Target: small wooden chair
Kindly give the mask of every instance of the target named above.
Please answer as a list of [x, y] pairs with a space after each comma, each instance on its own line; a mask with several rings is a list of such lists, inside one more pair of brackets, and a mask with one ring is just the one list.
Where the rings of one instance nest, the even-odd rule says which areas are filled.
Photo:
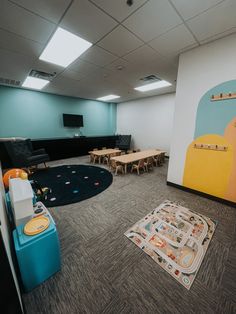
[[149, 169], [152, 169], [153, 171], [153, 157], [148, 157], [144, 162], [145, 167], [147, 172], [148, 172]]
[[[95, 156], [91, 153], [90, 156], [90, 162], [93, 163], [94, 161]], [[92, 150], [95, 151], [99, 149], [95, 148]]]
[[123, 173], [121, 174], [124, 174], [124, 169], [122, 165], [114, 160], [110, 160], [110, 169], [115, 172], [115, 175], [117, 175], [119, 171]]
[[[165, 164], [165, 152], [162, 152], [160, 155], [159, 159], [159, 163], [160, 167], [164, 162]], [[162, 151], [160, 149], [156, 149], [158, 151]]]
[[[107, 159], [106, 157], [108, 157], [106, 155], [102, 155], [101, 157], [100, 155], [99, 162], [100, 163], [106, 163]], [[106, 147], [102, 147], [102, 150], [106, 150], [108, 148]]]
[[110, 155], [103, 156], [103, 163], [108, 165], [109, 167], [110, 162], [110, 158], [113, 157], [118, 156], [122, 153], [120, 152], [115, 152], [117, 153], [108, 154]]
[[165, 163], [165, 152], [162, 152], [160, 156], [160, 159], [162, 164]]
[[153, 161], [156, 167], [161, 165], [161, 160], [160, 159], [161, 155], [159, 154], [153, 157]]
[[[99, 161], [99, 156], [98, 156], [91, 154], [91, 162], [96, 163], [94, 162]], [[98, 151], [98, 148], [94, 148], [93, 151]]]
[[107, 164], [109, 167], [110, 155], [106, 155], [104, 156], [103, 156], [102, 160], [103, 164]]
[[142, 159], [138, 161], [138, 164], [134, 163], [132, 165], [131, 172], [133, 172], [133, 170], [136, 170], [138, 175], [140, 174], [140, 169], [142, 169], [145, 173], [146, 167], [145, 168], [145, 163], [144, 159]]

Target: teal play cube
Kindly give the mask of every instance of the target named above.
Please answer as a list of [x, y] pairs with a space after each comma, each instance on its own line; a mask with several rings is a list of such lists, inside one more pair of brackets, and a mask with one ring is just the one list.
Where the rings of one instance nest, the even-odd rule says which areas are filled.
[[55, 224], [52, 218], [49, 213], [48, 217], [50, 220], [50, 224], [48, 228], [44, 231], [36, 235], [31, 236], [25, 235], [23, 231], [24, 225], [20, 225], [13, 231], [13, 235], [16, 254], [18, 262], [25, 293], [30, 291], [57, 272], [61, 269], [60, 247], [59, 242], [57, 231]]

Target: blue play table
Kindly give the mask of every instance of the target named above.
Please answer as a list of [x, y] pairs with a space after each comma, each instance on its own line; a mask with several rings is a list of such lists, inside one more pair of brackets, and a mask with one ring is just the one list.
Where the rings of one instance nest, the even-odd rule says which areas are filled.
[[60, 270], [61, 266], [59, 241], [57, 232], [55, 224], [50, 214], [47, 215], [50, 220], [50, 224], [48, 228], [44, 231], [36, 235], [32, 236], [25, 235], [23, 231], [24, 225], [19, 225], [13, 232], [14, 243], [18, 262], [22, 280], [25, 291], [26, 293], [33, 289], [51, 276], [55, 273]]

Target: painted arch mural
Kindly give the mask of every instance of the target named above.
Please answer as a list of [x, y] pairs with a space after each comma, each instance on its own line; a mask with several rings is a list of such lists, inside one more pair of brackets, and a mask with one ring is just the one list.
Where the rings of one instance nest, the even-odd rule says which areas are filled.
[[216, 86], [203, 95], [199, 103], [197, 111], [194, 138], [193, 142], [189, 144], [186, 154], [185, 166], [183, 178], [183, 185], [189, 188], [209, 194], [229, 201], [236, 202], [236, 80], [231, 80]]

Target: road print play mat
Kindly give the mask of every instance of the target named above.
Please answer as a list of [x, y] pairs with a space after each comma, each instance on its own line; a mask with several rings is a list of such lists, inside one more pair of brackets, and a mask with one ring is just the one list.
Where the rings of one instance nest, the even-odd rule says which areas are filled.
[[129, 229], [125, 234], [126, 236], [153, 259], [157, 263], [173, 277], [186, 288], [190, 289], [202, 262], [216, 227], [216, 223], [209, 218], [170, 201], [166, 201], [159, 206]]

